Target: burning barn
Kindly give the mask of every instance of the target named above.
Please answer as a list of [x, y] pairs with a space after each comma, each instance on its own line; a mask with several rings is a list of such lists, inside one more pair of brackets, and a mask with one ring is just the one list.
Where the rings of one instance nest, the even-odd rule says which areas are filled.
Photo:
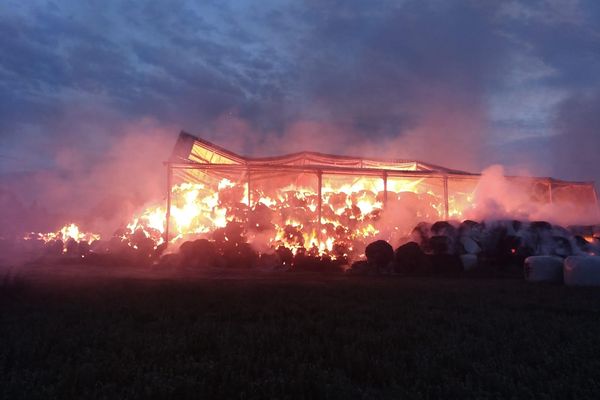
[[[227, 235], [241, 235], [256, 248], [310, 249], [335, 256], [364, 250], [365, 244], [377, 238], [393, 241], [405, 236], [421, 221], [463, 220], [474, 207], [476, 190], [482, 176], [413, 160], [388, 160], [332, 155], [313, 152], [303, 152], [274, 157], [254, 158], [244, 157], [200, 138], [181, 132], [167, 165], [168, 179], [166, 218], [158, 213], [145, 215], [147, 225], [152, 226], [152, 219], [167, 241], [220, 233], [228, 240]], [[544, 206], [597, 209], [597, 197], [593, 183], [561, 181], [549, 178], [507, 177], [507, 182], [526, 196], [526, 203]], [[512, 212], [518, 213], [518, 204]]]
[[[475, 174], [411, 160], [388, 160], [304, 152], [275, 157], [251, 158], [242, 156], [182, 131], [166, 164], [168, 173], [166, 203], [154, 199], [134, 214], [111, 235], [88, 233], [73, 222], [51, 233], [28, 233], [22, 237], [23, 253], [61, 258], [70, 257], [86, 263], [181, 266], [286, 268], [324, 271], [348, 265], [353, 272], [393, 269], [401, 273], [457, 272], [483, 266], [523, 265], [528, 256], [567, 258], [571, 256], [594, 256], [600, 254], [600, 216], [595, 188], [592, 182], [568, 182], [547, 178], [505, 177], [500, 172]], [[553, 274], [540, 277], [557, 276], [558, 259], [541, 258], [527, 263], [535, 280], [540, 268]], [[12, 242], [4, 241], [7, 249], [16, 249]]]

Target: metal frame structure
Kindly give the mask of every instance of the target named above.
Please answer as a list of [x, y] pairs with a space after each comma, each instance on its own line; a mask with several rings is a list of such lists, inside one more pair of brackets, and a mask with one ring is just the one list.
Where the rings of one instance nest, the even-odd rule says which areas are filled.
[[[335, 160], [360, 160], [356, 157], [348, 157], [310, 152], [296, 153], [280, 157], [248, 158], [240, 156], [207, 141], [181, 131], [170, 160], [164, 163], [167, 170], [166, 217], [165, 242], [169, 241], [170, 212], [172, 199], [173, 175], [177, 170], [195, 170], [245, 173], [248, 187], [247, 200], [250, 207], [252, 206], [252, 174], [276, 171], [315, 174], [317, 179], [318, 209], [318, 225], [322, 224], [322, 197], [323, 175], [339, 175], [371, 177], [381, 177], [383, 184], [383, 199], [384, 209], [388, 199], [388, 178], [435, 178], [440, 179], [443, 192], [443, 216], [446, 220], [449, 215], [449, 180], [479, 180], [481, 174], [472, 173], [444, 168], [436, 165], [428, 164], [417, 161], [393, 160], [378, 160], [370, 159], [369, 163], [380, 161], [387, 166], [396, 163], [413, 163], [419, 169], [411, 170], [365, 167], [361, 160], [359, 166], [301, 164], [295, 165], [283, 164], [280, 160], [291, 159], [299, 159], [306, 156], [325, 157]], [[553, 190], [556, 185], [574, 185], [591, 186], [596, 207], [598, 207], [598, 196], [593, 182], [576, 182], [559, 180], [547, 177], [543, 178], [512, 176], [506, 176], [510, 180], [523, 180], [532, 181], [548, 184], [548, 202], [553, 203]], [[188, 145], [190, 141], [195, 142], [207, 147], [217, 155], [235, 160], [237, 163], [212, 163], [208, 160], [200, 162], [190, 157], [191, 149]]]

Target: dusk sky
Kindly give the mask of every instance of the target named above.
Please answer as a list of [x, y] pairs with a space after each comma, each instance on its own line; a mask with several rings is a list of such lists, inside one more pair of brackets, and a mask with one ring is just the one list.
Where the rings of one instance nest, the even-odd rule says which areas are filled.
[[356, 155], [366, 154], [400, 158], [413, 158], [476, 172], [493, 163], [506, 164], [510, 170], [577, 180], [600, 179], [600, 134], [600, 2], [565, 0], [516, 1], [359, 1], [355, 0], [275, 1], [37, 1], [7, 0], [0, 7], [0, 165], [3, 176], [42, 170], [60, 171], [71, 164], [62, 162], [65, 148], [90, 163], [105, 161], [120, 138], [134, 130], [151, 140], [159, 134], [172, 147], [181, 128], [245, 154], [262, 155], [306, 149]]

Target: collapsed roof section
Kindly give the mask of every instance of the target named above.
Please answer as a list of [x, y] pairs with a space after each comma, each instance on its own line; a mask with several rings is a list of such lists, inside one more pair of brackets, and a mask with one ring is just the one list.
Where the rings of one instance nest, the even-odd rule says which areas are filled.
[[244, 157], [205, 140], [194, 136], [182, 131], [180, 134], [170, 159], [170, 163], [189, 163], [227, 165], [237, 165], [251, 167], [282, 166], [311, 168], [360, 170], [370, 169], [381, 170], [466, 175], [476, 175], [462, 171], [449, 169], [436, 165], [430, 164], [415, 160], [392, 160], [344, 156], [305, 151], [281, 156], [256, 158]]
[[[306, 151], [279, 156], [258, 158], [244, 157], [208, 141], [181, 131], [168, 163], [174, 173], [175, 183], [189, 182], [213, 185], [218, 180], [225, 178], [235, 182], [249, 181], [251, 175], [254, 180], [263, 180], [276, 179], [287, 173], [288, 181], [291, 174], [296, 174], [296, 185], [303, 180], [301, 175], [325, 174], [329, 176], [344, 175], [357, 177], [382, 176], [425, 180], [422, 187], [465, 186], [464, 191], [471, 190], [482, 175], [448, 168], [415, 160], [391, 160], [333, 155]], [[533, 197], [552, 202], [564, 197], [584, 203], [599, 204], [593, 182], [576, 182], [545, 178], [518, 176], [508, 176], [511, 182], [531, 192]], [[449, 192], [447, 187], [443, 191]]]

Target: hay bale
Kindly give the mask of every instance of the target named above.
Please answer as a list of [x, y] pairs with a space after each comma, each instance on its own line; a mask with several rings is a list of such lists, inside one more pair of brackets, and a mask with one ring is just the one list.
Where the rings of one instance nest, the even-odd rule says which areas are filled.
[[421, 246], [426, 246], [428, 240], [430, 236], [430, 225], [425, 222], [421, 222], [413, 229], [410, 235], [411, 239], [415, 242]]
[[257, 203], [249, 214], [248, 223], [248, 228], [254, 231], [261, 232], [267, 231], [275, 229], [275, 226], [271, 222], [274, 218], [275, 214], [273, 210], [261, 203]]
[[182, 263], [182, 255], [179, 253], [172, 253], [170, 254], [162, 255], [159, 260], [159, 264], [158, 262], [159, 267], [174, 268], [179, 267]]
[[437, 235], [431, 237], [428, 242], [429, 248], [433, 254], [447, 254], [451, 253], [450, 248], [451, 247], [450, 243], [450, 239], [446, 236], [441, 235]]
[[564, 258], [575, 254], [575, 246], [573, 246], [569, 237], [561, 236], [554, 236], [553, 239], [554, 241], [553, 254], [560, 257]]
[[550, 231], [552, 230], [552, 226], [549, 222], [545, 221], [532, 221], [529, 226], [529, 228], [533, 230], [546, 231]]
[[267, 270], [278, 270], [285, 269], [285, 267], [282, 262], [282, 261], [277, 252], [272, 253], [260, 253], [257, 263], [257, 268]]
[[533, 250], [535, 255], [551, 255], [554, 249], [553, 228], [551, 224], [545, 221], [534, 221], [530, 223], [528, 231], [529, 231], [528, 239], [530, 240], [530, 245]]
[[365, 251], [365, 255], [369, 264], [373, 266], [379, 271], [386, 271], [393, 260], [394, 262], [394, 250], [392, 246], [387, 242], [383, 240], [378, 240], [371, 243], [366, 247]]
[[469, 271], [475, 269], [478, 265], [478, 258], [476, 254], [462, 254], [464, 255], [460, 255], [460, 260], [464, 271]]
[[569, 256], [564, 262], [564, 266], [563, 271], [565, 284], [569, 286], [600, 286], [600, 256]]
[[347, 273], [353, 275], [366, 275], [369, 273], [370, 269], [368, 262], [364, 260], [361, 260], [354, 262], [348, 270]]
[[52, 256], [59, 256], [63, 254], [63, 252], [64, 244], [62, 240], [58, 239], [56, 240], [49, 240], [49, 241], [45, 243], [45, 251], [47, 255]]
[[590, 242], [590, 253], [594, 255], [600, 255], [600, 237], [593, 237]]
[[525, 259], [524, 270], [525, 280], [532, 282], [562, 282], [563, 276], [563, 259], [555, 256], [530, 256]]
[[64, 253], [65, 253], [72, 256], [78, 255], [78, 251], [79, 243], [73, 238], [69, 237], [64, 244]]
[[90, 252], [90, 244], [87, 244], [89, 243], [85, 241], [81, 241], [78, 245], [78, 255], [85, 256], [87, 256]]
[[409, 242], [398, 247], [395, 252], [396, 266], [396, 272], [403, 272], [410, 273], [425, 272], [426, 268], [425, 255], [419, 245], [415, 242]]
[[487, 253], [494, 258], [501, 267], [505, 267], [510, 265], [522, 267], [526, 258], [534, 255], [532, 248], [526, 245], [520, 236], [512, 235], [506, 235], [498, 239], [496, 247], [495, 253]]
[[594, 229], [593, 225], [569, 225], [571, 226], [567, 226], [567, 229], [572, 235], [577, 236], [592, 236], [593, 234], [593, 229]]
[[250, 268], [254, 268], [258, 262], [259, 254], [253, 249], [251, 245], [247, 243], [244, 243], [238, 246], [238, 250], [236, 256], [237, 266], [243, 268], [249, 269]]
[[309, 252], [302, 251], [298, 251], [294, 257], [293, 262], [293, 267], [295, 271], [300, 271], [323, 272], [325, 268], [321, 258], [313, 253]]
[[292, 251], [288, 248], [284, 246], [279, 246], [276, 250], [276, 254], [277, 254], [280, 260], [282, 265], [288, 267], [292, 266], [294, 258], [294, 255]]
[[110, 243], [109, 241], [103, 240], [94, 240], [90, 245], [90, 250], [92, 253], [101, 254], [105, 254], [109, 253], [110, 249], [109, 247]]
[[168, 242], [164, 242], [154, 248], [153, 257], [154, 259], [158, 260], [167, 249], [169, 245], [169, 243]]
[[591, 247], [589, 243], [584, 237], [580, 235], [576, 235], [575, 237], [574, 235], [574, 241], [576, 245], [578, 250], [583, 252], [588, 253], [591, 251]]
[[446, 236], [451, 237], [456, 235], [456, 229], [450, 222], [446, 221], [438, 221], [431, 225], [431, 233], [434, 235]]
[[477, 242], [470, 237], [466, 236], [462, 236], [460, 239], [460, 242], [464, 251], [464, 253], [471, 254], [477, 254], [481, 252], [481, 248]]
[[180, 259], [180, 266], [185, 267], [200, 268], [214, 266], [217, 255], [214, 244], [206, 239], [199, 239], [192, 241], [187, 241], [182, 244], [179, 249]]

